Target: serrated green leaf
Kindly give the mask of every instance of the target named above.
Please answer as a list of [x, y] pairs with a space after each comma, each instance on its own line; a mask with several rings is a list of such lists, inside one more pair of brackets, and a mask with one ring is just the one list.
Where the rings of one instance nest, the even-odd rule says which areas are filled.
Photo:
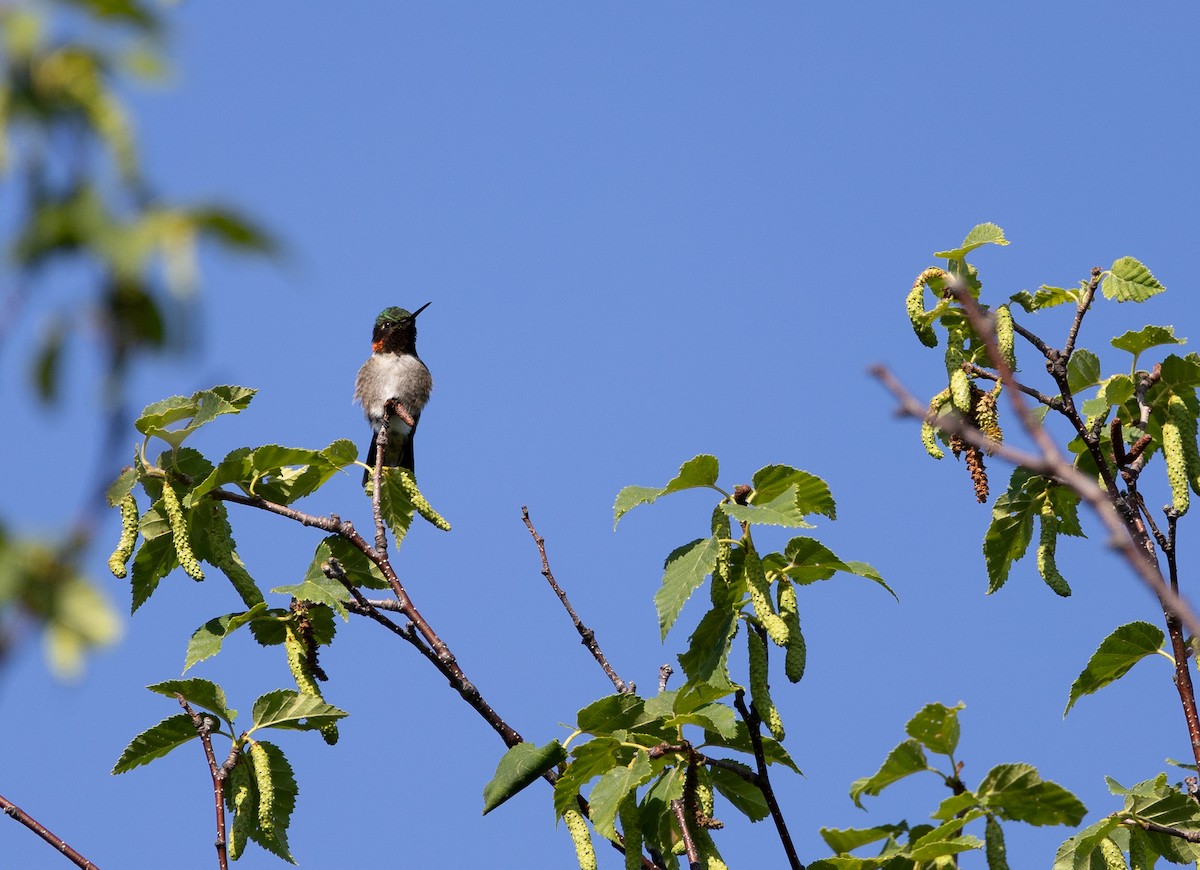
[[817, 540], [806, 536], [798, 536], [791, 539], [786, 546], [781, 558], [776, 554], [770, 554], [764, 558], [764, 566], [771, 571], [785, 574], [800, 586], [829, 579], [839, 571], [856, 575], [872, 580], [894, 595], [877, 571], [867, 563], [843, 561], [827, 547]]
[[307, 577], [299, 584], [277, 587], [271, 590], [273, 593], [285, 595], [301, 600], [330, 607], [344, 619], [348, 620], [348, 611], [345, 603], [353, 599], [350, 593], [339, 583], [328, 578], [321, 574], [319, 579]]
[[1158, 652], [1165, 641], [1164, 633], [1154, 625], [1139, 620], [1119, 627], [1103, 640], [1071, 687], [1068, 703], [1064, 711], [1064, 718], [1079, 698], [1096, 692], [1123, 676], [1139, 661]]
[[197, 663], [213, 656], [220, 652], [224, 640], [240, 627], [261, 616], [268, 610], [265, 602], [261, 602], [247, 611], [228, 614], [211, 619], [195, 631], [189, 641], [185, 658], [184, 672]]
[[820, 828], [819, 833], [831, 850], [841, 855], [852, 851], [865, 845], [899, 836], [907, 830], [907, 825], [886, 825], [863, 829], [849, 828], [845, 829], [827, 828]]
[[382, 471], [380, 498], [380, 509], [381, 515], [393, 535], [397, 548], [401, 544], [410, 527], [415, 514], [415, 508], [401, 480], [401, 474], [406, 470], [397, 468], [384, 467]]
[[161, 579], [167, 575], [179, 565], [176, 551], [170, 534], [146, 539], [137, 550], [133, 560], [131, 575], [131, 586], [132, 592], [131, 613], [135, 611], [147, 601], [156, 589]]
[[[723, 767], [713, 767], [707, 769], [712, 786], [722, 795], [740, 812], [749, 818], [753, 823], [766, 818], [769, 813], [769, 808], [762, 791], [758, 786], [734, 772]], [[751, 769], [745, 765], [736, 765], [748, 774], [752, 773]]]
[[298, 793], [298, 788], [292, 768], [281, 749], [274, 744], [266, 741], [257, 741], [267, 751], [273, 797], [271, 809], [273, 836], [267, 836], [258, 825], [251, 827], [250, 837], [261, 846], [289, 863], [296, 863], [289, 850], [287, 839], [288, 828]]
[[730, 606], [714, 606], [703, 617], [690, 637], [688, 650], [678, 657], [689, 683], [701, 683], [724, 689], [732, 689], [728, 669], [728, 659], [732, 639], [738, 627], [738, 610]]
[[615, 731], [630, 729], [641, 721], [644, 713], [645, 701], [637, 696], [627, 693], [620, 693], [603, 697], [589, 704], [580, 710], [577, 715], [577, 728], [581, 731], [598, 736], [610, 734]]
[[1068, 364], [1068, 386], [1072, 394], [1076, 395], [1083, 390], [1100, 383], [1101, 366], [1098, 356], [1089, 350], [1080, 348], [1073, 353]]
[[[695, 725], [719, 734], [728, 739], [735, 737], [737, 732], [736, 725], [737, 719], [734, 711], [731, 707], [717, 703], [709, 703], [687, 712], [681, 712], [671, 716], [666, 721], [666, 725], [671, 728], [681, 727], [685, 725]], [[686, 699], [691, 695], [682, 695]]]
[[492, 779], [486, 785], [483, 792], [484, 804], [483, 815], [496, 808], [557, 765], [567, 759], [567, 752], [559, 741], [555, 740], [539, 747], [525, 741], [512, 747], [503, 756]]
[[252, 731], [264, 728], [278, 728], [300, 730], [310, 730], [317, 729], [347, 715], [346, 712], [326, 703], [317, 697], [292, 690], [275, 690], [264, 694], [256, 700], [252, 710], [253, 724]]
[[888, 755], [880, 769], [874, 775], [854, 781], [849, 794], [857, 806], [863, 808], [860, 798], [864, 795], [877, 796], [888, 786], [914, 773], [928, 769], [928, 765], [923, 748], [917, 740], [909, 739], [896, 746]]
[[556, 816], [560, 816], [568, 809], [577, 807], [577, 796], [591, 779], [602, 774], [617, 765], [626, 764], [632, 759], [636, 750], [611, 737], [598, 737], [572, 749], [572, 759], [555, 784], [554, 805]]
[[614, 505], [614, 529], [624, 515], [633, 508], [642, 504], [651, 504], [661, 496], [671, 493], [699, 487], [715, 487], [719, 468], [716, 456], [701, 454], [683, 463], [678, 472], [664, 487], [626, 486], [619, 492]]
[[1083, 403], [1081, 410], [1085, 417], [1089, 419], [1105, 415], [1110, 407], [1122, 405], [1135, 395], [1135, 386], [1129, 375], [1120, 374], [1109, 377], [1101, 383], [1096, 395]]
[[130, 493], [138, 478], [138, 473], [136, 469], [130, 467], [123, 470], [113, 483], [106, 490], [106, 499], [109, 507], [116, 507]]
[[797, 484], [792, 484], [769, 501], [742, 505], [727, 501], [721, 503], [720, 508], [732, 518], [740, 522], [796, 528], [813, 528], [804, 518], [805, 512], [798, 506], [799, 490]]
[[979, 807], [979, 800], [973, 792], [965, 791], [961, 793], [952, 795], [942, 800], [937, 809], [931, 814], [932, 818], [941, 821], [948, 820], [975, 808]]
[[196, 729], [190, 717], [185, 713], [179, 713], [162, 721], [136, 736], [124, 750], [111, 772], [115, 774], [123, 773], [163, 756], [179, 746], [198, 738]]
[[[257, 391], [235, 386], [219, 386], [206, 390], [198, 391], [188, 398], [176, 396], [148, 405], [134, 423], [136, 429], [147, 437], [159, 437], [177, 449], [188, 435], [220, 415], [240, 413], [249, 403]], [[172, 424], [188, 419], [188, 425], [178, 429], [168, 429]]]
[[1078, 303], [1080, 295], [1078, 290], [1043, 285], [1032, 295], [1024, 290], [1010, 297], [1011, 301], [1019, 305], [1027, 312], [1031, 313], [1036, 311], [1053, 307], [1066, 303]]
[[319, 544], [310, 567], [315, 565], [319, 571], [320, 565], [331, 557], [337, 559], [349, 579], [357, 586], [372, 589], [386, 589], [390, 588], [380, 569], [360, 550], [348, 540], [338, 535], [329, 535]]
[[1092, 858], [1098, 854], [1100, 842], [1122, 825], [1118, 816], [1108, 816], [1089, 826], [1067, 840], [1060, 846], [1056, 854], [1052, 870], [1105, 870], [1104, 863], [1093, 863]]
[[1172, 354], [1164, 358], [1161, 365], [1160, 383], [1174, 392], [1184, 394], [1188, 388], [1194, 388], [1200, 386], [1200, 355], [1194, 352], [1188, 354], [1184, 357]]
[[639, 748], [632, 762], [625, 766], [614, 767], [603, 774], [590, 792], [589, 799], [592, 823], [598, 833], [611, 840], [617, 840], [615, 821], [620, 803], [628, 794], [647, 782], [653, 777], [655, 772], [650, 763], [647, 753]]
[[237, 711], [228, 708], [225, 694], [222, 688], [211, 681], [199, 678], [187, 678], [160, 682], [146, 687], [151, 691], [170, 698], [180, 695], [193, 706], [202, 708], [215, 714], [230, 723], [236, 718]]
[[[719, 746], [741, 752], [753, 757], [754, 749], [747, 726], [739, 719], [736, 725], [737, 729], [734, 738], [727, 738], [715, 732], [705, 731], [704, 745]], [[781, 764], [798, 774], [802, 773], [782, 745], [767, 734], [763, 734], [761, 738], [765, 761], [769, 764]]]
[[995, 224], [990, 222], [977, 225], [967, 234], [959, 248], [934, 253], [935, 257], [950, 260], [963, 260], [968, 253], [985, 244], [995, 244], [1004, 247], [1010, 243], [1005, 239], [1003, 230]]
[[1118, 302], [1142, 302], [1162, 292], [1166, 289], [1142, 263], [1133, 257], [1122, 257], [1114, 262], [1110, 270], [1105, 275], [1101, 283], [1101, 290], [1106, 299], [1114, 299]]
[[1003, 586], [1007, 579], [1013, 562], [1024, 556], [1031, 540], [1034, 517], [1039, 506], [1032, 494], [1045, 490], [1045, 480], [1024, 469], [1019, 468], [1014, 470], [1006, 493], [998, 498], [993, 507], [992, 520], [985, 537], [983, 548], [989, 579], [988, 594], [992, 594]]
[[1070, 792], [1058, 784], [1041, 779], [1035, 768], [1027, 764], [1000, 764], [989, 772], [976, 790], [980, 803], [1002, 819], [1024, 822], [1035, 826], [1054, 825], [1078, 825], [1086, 814], [1086, 807]]
[[820, 514], [836, 520], [836, 505], [827, 483], [816, 475], [784, 465], [768, 465], [758, 470], [751, 481], [753, 490], [748, 501], [756, 505], [772, 502], [795, 486], [795, 507], [803, 515]]
[[958, 743], [960, 731], [957, 714], [966, 706], [961, 702], [953, 707], [947, 707], [939, 703], [928, 704], [906, 724], [906, 733], [931, 751], [943, 755], [953, 755]]
[[674, 550], [666, 559], [662, 584], [654, 598], [659, 620], [661, 637], [665, 638], [685, 603], [715, 567], [719, 546], [718, 541], [712, 537], [698, 539]]
[[1186, 344], [1186, 339], [1177, 338], [1174, 334], [1174, 326], [1160, 326], [1148, 325], [1137, 331], [1128, 331], [1119, 336], [1112, 339], [1111, 343], [1114, 348], [1127, 351], [1133, 355], [1136, 363], [1137, 357], [1146, 350], [1153, 347], [1172, 344]]

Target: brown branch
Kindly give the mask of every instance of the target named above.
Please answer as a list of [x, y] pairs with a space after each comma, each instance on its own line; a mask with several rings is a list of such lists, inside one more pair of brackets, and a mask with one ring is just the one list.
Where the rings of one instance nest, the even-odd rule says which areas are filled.
[[758, 777], [757, 784], [763, 794], [785, 852], [791, 870], [804, 870], [804, 865], [800, 862], [781, 810], [779, 806], [770, 782], [760, 728], [761, 720], [756, 709], [746, 706], [744, 690], [739, 688], [734, 695], [734, 704], [747, 726], [755, 760]]
[[699, 870], [700, 866], [699, 854], [687, 822], [683, 801], [678, 799], [670, 801], [670, 806], [679, 827], [685, 850], [691, 870]]
[[[1164, 607], [1165, 621], [1175, 663], [1175, 684], [1181, 701], [1194, 759], [1200, 767], [1200, 713], [1197, 708], [1189, 658], [1189, 649], [1179, 617], [1172, 609]], [[1166, 545], [1163, 549], [1166, 557], [1171, 587], [1174, 592], [1178, 594], [1178, 573], [1176, 555], [1176, 535], [1177, 517], [1173, 511], [1168, 511], [1168, 532]]]
[[1193, 843], [1200, 843], [1200, 830], [1184, 830], [1163, 825], [1141, 818], [1124, 819], [1122, 824], [1129, 826], [1138, 826], [1145, 830], [1158, 833], [1177, 838]]
[[527, 506], [521, 506], [522, 518], [536, 545], [541, 559], [542, 568], [541, 572], [565, 608], [581, 638], [581, 642], [590, 652], [620, 694], [632, 693], [636, 691], [636, 686], [621, 679], [609, 663], [595, 637], [594, 631], [583, 623], [572, 606], [565, 592], [557, 583], [550, 568], [543, 538], [538, 534], [531, 520]]
[[[1017, 389], [1049, 408], [1056, 409], [1061, 408], [1061, 399], [1044, 394], [1037, 390], [1014, 380], [1014, 384]], [[964, 363], [963, 367], [969, 373], [986, 380], [997, 381], [1002, 380], [1000, 375], [974, 363]]]
[[99, 870], [98, 866], [71, 847], [63, 840], [6, 798], [0, 795], [0, 810], [6, 815], [29, 829], [78, 867], [87, 870]]
[[886, 367], [877, 365], [868, 369], [899, 402], [898, 414], [927, 422], [950, 434], [957, 434], [966, 442], [986, 450], [1016, 465], [1058, 481], [1072, 490], [1091, 507], [1110, 535], [1110, 545], [1122, 555], [1142, 582], [1168, 607], [1175, 612], [1191, 632], [1200, 635], [1200, 622], [1191, 606], [1166, 584], [1156, 562], [1149, 553], [1139, 547], [1106, 491], [1063, 459], [1055, 447], [1052, 454], [1033, 454], [989, 439], [958, 415], [941, 416], [930, 412], [911, 395]]
[[225, 769], [217, 764], [211, 741], [212, 720], [195, 712], [181, 694], [176, 693], [175, 697], [191, 719], [200, 738], [211, 773], [213, 785], [217, 830], [215, 844], [219, 867], [223, 870], [228, 870], [228, 858], [226, 848], [226, 829], [224, 799], [224, 791]]
[[1082, 320], [1093, 300], [1101, 279], [1102, 271], [1099, 267], [1094, 267], [1091, 272], [1091, 278], [1083, 296], [1078, 303], [1075, 317], [1069, 332], [1067, 340], [1062, 352], [1064, 363], [1068, 362], [1074, 351], [1076, 340], [1081, 326]]

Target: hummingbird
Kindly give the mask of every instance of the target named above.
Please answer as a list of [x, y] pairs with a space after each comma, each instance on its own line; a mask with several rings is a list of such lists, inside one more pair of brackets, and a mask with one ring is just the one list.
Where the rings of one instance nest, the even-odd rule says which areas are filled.
[[[372, 337], [372, 354], [358, 371], [355, 384], [355, 401], [361, 404], [366, 418], [374, 429], [366, 458], [367, 465], [373, 468], [376, 460], [378, 434], [385, 415], [385, 404], [390, 401], [402, 406], [411, 416], [415, 424], [411, 427], [395, 414], [391, 416], [383, 465], [398, 466], [413, 471], [413, 436], [423, 408], [428, 400], [433, 384], [429, 370], [416, 354], [416, 318], [431, 303], [427, 303], [413, 312], [395, 306], [384, 309], [375, 320]], [[364, 486], [369, 477], [370, 472], [364, 472]]]

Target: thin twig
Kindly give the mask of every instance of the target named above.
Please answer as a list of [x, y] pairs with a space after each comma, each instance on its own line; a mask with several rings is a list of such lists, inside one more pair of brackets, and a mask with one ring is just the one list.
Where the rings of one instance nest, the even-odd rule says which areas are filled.
[[373, 479], [372, 502], [373, 518], [376, 532], [375, 541], [375, 547], [381, 558], [387, 559], [387, 538], [381, 510], [381, 486], [383, 461], [389, 435], [390, 419], [394, 407], [388, 402], [384, 402], [382, 422], [376, 436], [376, 452], [375, 461], [372, 471]]
[[0, 809], [4, 814], [23, 825], [36, 834], [79, 868], [86, 870], [99, 870], [98, 866], [84, 857], [59, 837], [50, 831], [20, 808], [0, 795]]
[[1068, 362], [1074, 351], [1076, 340], [1081, 326], [1082, 320], [1093, 300], [1101, 279], [1102, 271], [1099, 267], [1093, 267], [1091, 274], [1091, 278], [1083, 296], [1078, 303], [1075, 317], [1069, 332], [1067, 340], [1062, 352], [1064, 362]]
[[681, 832], [685, 853], [688, 859], [691, 870], [698, 870], [700, 866], [699, 854], [687, 822], [683, 801], [677, 799], [670, 802], [670, 806]]
[[1130, 827], [1137, 826], [1145, 830], [1158, 833], [1177, 838], [1193, 843], [1200, 843], [1200, 830], [1185, 830], [1162, 825], [1142, 818], [1124, 819], [1123, 824]]
[[746, 724], [755, 758], [758, 780], [757, 784], [762, 792], [786, 855], [791, 870], [805, 870], [804, 865], [800, 862], [781, 810], [770, 782], [760, 728], [761, 720], [756, 709], [746, 707], [744, 690], [739, 688], [735, 693], [734, 700], [735, 707]]
[[[1054, 409], [1061, 407], [1061, 402], [1059, 398], [1046, 395], [1037, 390], [1019, 382], [1013, 381], [1016, 388], [1047, 407]], [[964, 368], [969, 373], [986, 380], [997, 381], [1002, 380], [1000, 375], [974, 363], [965, 363]]]
[[223, 870], [228, 870], [228, 860], [226, 848], [226, 829], [224, 799], [224, 791], [225, 769], [217, 763], [211, 741], [212, 720], [196, 713], [181, 694], [176, 693], [175, 697], [191, 719], [200, 738], [211, 773], [213, 784], [217, 831], [215, 843], [219, 867]]
[[620, 694], [633, 693], [636, 689], [635, 685], [622, 680], [608, 662], [595, 636], [595, 632], [583, 623], [572, 606], [565, 592], [556, 581], [549, 565], [544, 539], [537, 532], [531, 520], [527, 506], [522, 506], [521, 512], [523, 521], [537, 547], [541, 560], [542, 568], [541, 572], [565, 608], [582, 640], [583, 644], [590, 652]]

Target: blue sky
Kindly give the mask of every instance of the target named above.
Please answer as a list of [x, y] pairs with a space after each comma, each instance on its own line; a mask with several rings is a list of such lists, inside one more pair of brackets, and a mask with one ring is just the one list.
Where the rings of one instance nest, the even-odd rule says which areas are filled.
[[[264, 223], [286, 246], [282, 264], [206, 257], [196, 342], [187, 354], [142, 367], [133, 381], [134, 405], [224, 382], [260, 389], [247, 414], [217, 422], [196, 445], [214, 459], [244, 442], [317, 446], [367, 433], [350, 393], [379, 309], [433, 303], [421, 317], [419, 347], [437, 382], [416, 444], [422, 487], [455, 531], [419, 527], [404, 544], [399, 567], [412, 595], [487, 697], [531, 741], [564, 736], [577, 708], [609, 690], [544, 583], [519, 507], [529, 505], [559, 578], [619, 672], [651, 691], [659, 665], [683, 649], [685, 631], [659, 644], [652, 599], [668, 551], [706, 532], [711, 501], [687, 494], [635, 512], [612, 532], [611, 502], [622, 485], [664, 483], [693, 454], [716, 453], [729, 487], [771, 462], [798, 466], [828, 479], [840, 514], [815, 533], [843, 557], [875, 564], [901, 599], [851, 576], [800, 591], [810, 670], [801, 684], [775, 689], [803, 778], [778, 773], [776, 787], [805, 862], [827, 853], [815, 829], [922, 820], [943, 793], [932, 777], [900, 786], [858, 811], [846, 796], [851, 781], [874, 771], [923, 704], [965, 702], [961, 753], [969, 783], [999, 762], [1027, 761], [1081, 796], [1095, 819], [1115, 809], [1102, 776], [1130, 785], [1189, 752], [1166, 662], [1148, 662], [1062, 719], [1068, 687], [1100, 640], [1124, 621], [1162, 622], [1151, 600], [1099, 541], [1062, 543], [1059, 562], [1076, 595], [1058, 600], [1022, 561], [1007, 588], [988, 598], [980, 546], [990, 511], [974, 502], [965, 469], [930, 460], [865, 368], [882, 361], [926, 397], [945, 385], [940, 355], [918, 345], [902, 312], [914, 275], [981, 221], [1001, 224], [1014, 244], [976, 252], [987, 302], [1045, 283], [1068, 286], [1124, 254], [1145, 261], [1170, 291], [1134, 311], [1101, 305], [1080, 342], [1119, 366], [1107, 338], [1147, 323], [1172, 323], [1183, 337], [1197, 332], [1189, 291], [1197, 220], [1197, 12], [1182, 5], [1074, 4], [384, 4], [225, 3], [185, 4], [170, 14], [174, 77], [167, 88], [131, 92], [148, 175], [173, 199], [227, 201]], [[568, 867], [572, 849], [538, 786], [483, 819], [480, 794], [504, 747], [421, 659], [368, 624], [351, 623], [325, 658], [329, 699], [352, 712], [335, 750], [307, 735], [283, 736], [302, 786], [291, 843], [304, 867], [425, 866]], [[176, 711], [142, 686], [179, 675], [188, 634], [238, 602], [221, 580], [198, 585], [174, 575], [75, 686], [52, 682], [33, 643], [3, 673], [0, 713], [8, 735], [3, 792], [105, 867], [211, 864], [211, 791], [198, 749], [116, 778], [107, 772], [132, 734]], [[24, 401], [26, 345], [15, 341], [0, 358], [9, 445], [30, 459], [9, 467], [2, 506], [28, 532], [58, 529], [64, 516], [45, 480], [64, 449], [91, 469], [94, 348], [82, 345], [70, 358], [69, 407], [51, 414]], [[319, 536], [238, 511], [233, 526], [251, 570], [267, 587], [296, 582]], [[222, 682], [238, 709], [288, 680], [280, 658], [244, 640], [192, 673]], [[733, 825], [718, 841], [731, 866], [782, 866], [767, 825]], [[1012, 866], [1047, 866], [1066, 830], [1009, 828]], [[41, 842], [9, 825], [0, 841], [12, 867], [62, 866]], [[369, 522], [352, 473], [304, 506]], [[107, 548], [91, 561], [119, 610], [128, 611], [129, 589], [103, 573]], [[30, 340], [64, 295], [48, 294], [22, 327]], [[1060, 345], [1067, 321], [1053, 312], [1029, 324]], [[250, 850], [239, 867], [278, 866], [276, 858]], [[1008, 478], [994, 461], [994, 490]]]

